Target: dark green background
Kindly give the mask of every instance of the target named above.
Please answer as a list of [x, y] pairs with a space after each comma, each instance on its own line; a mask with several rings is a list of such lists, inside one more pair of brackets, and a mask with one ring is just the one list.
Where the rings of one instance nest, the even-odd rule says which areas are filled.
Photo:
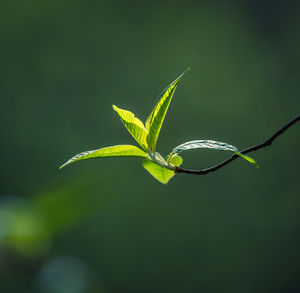
[[[300, 292], [300, 239], [299, 124], [292, 127], [270, 147], [252, 154], [261, 167], [257, 170], [241, 158], [215, 173], [200, 177], [182, 174], [175, 176], [166, 187], [154, 180], [142, 167], [139, 159], [106, 159], [81, 162], [59, 171], [58, 166], [76, 153], [111, 145], [135, 143], [119, 120], [111, 105], [131, 110], [144, 121], [155, 99], [164, 87], [189, 66], [193, 69], [184, 76], [175, 94], [158, 141], [158, 151], [165, 155], [175, 146], [189, 140], [200, 139], [216, 139], [244, 148], [262, 141], [299, 113], [300, 47], [300, 1], [66, 1], [4, 1], [0, 5], [0, 89], [1, 161], [0, 240], [0, 293], [17, 293], [165, 292]], [[202, 169], [227, 158], [227, 153], [208, 151], [193, 151], [184, 155], [184, 167]]]

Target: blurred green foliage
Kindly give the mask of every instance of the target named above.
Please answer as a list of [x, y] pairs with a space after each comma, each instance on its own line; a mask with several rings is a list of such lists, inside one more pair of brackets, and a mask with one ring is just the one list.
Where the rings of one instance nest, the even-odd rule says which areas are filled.
[[[29, 292], [66, 293], [99, 292], [300, 292], [299, 264], [300, 260], [298, 250], [300, 242], [299, 124], [287, 131], [271, 148], [258, 151], [253, 156], [260, 164], [260, 169], [251, 168], [239, 160], [213, 174], [200, 177], [180, 174], [165, 187], [140, 170], [139, 160], [96, 160], [79, 163], [76, 167], [58, 171], [58, 166], [68, 157], [81, 151], [120, 143], [129, 144], [133, 142], [111, 112], [112, 103], [131, 110], [144, 121], [152, 102], [167, 82], [190, 65], [194, 69], [178, 88], [158, 141], [158, 148], [165, 154], [169, 148], [194, 138], [227, 141], [242, 148], [262, 141], [290, 119], [299, 114], [300, 9], [298, 1], [187, 1], [183, 2], [165, 1], [30, 1], [5, 0], [0, 3], [1, 60], [0, 83], [0, 112], [2, 165], [0, 200], [0, 292], [9, 293]], [[187, 153], [183, 167], [202, 169], [225, 158], [227, 154], [205, 151]]]

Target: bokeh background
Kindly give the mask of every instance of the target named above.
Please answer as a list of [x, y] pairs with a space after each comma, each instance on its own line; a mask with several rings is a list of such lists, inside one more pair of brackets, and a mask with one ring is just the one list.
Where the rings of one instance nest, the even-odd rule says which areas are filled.
[[[83, 161], [59, 171], [57, 167], [73, 155], [82, 151], [118, 144], [135, 144], [111, 107], [112, 103], [132, 111], [144, 121], [156, 97], [167, 85], [189, 66], [193, 69], [185, 75], [177, 89], [158, 141], [158, 150], [165, 155], [178, 144], [195, 139], [217, 139], [244, 148], [262, 141], [299, 113], [300, 49], [300, 1], [120, 1], [71, 1], [3, 0], [0, 5], [0, 99], [1, 155], [0, 226], [0, 293], [14, 293], [169, 292], [300, 292], [300, 237], [299, 124], [290, 129], [270, 147], [252, 154], [261, 167], [257, 170], [241, 158], [212, 175], [198, 176], [179, 174], [165, 186], [156, 181], [143, 169], [139, 159], [110, 159]], [[204, 150], [184, 153], [184, 167], [200, 169], [210, 166], [228, 157], [226, 153]]]

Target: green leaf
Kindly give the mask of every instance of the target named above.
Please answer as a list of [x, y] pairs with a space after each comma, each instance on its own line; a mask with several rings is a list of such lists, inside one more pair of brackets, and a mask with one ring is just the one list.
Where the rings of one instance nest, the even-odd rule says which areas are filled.
[[180, 166], [183, 162], [183, 159], [179, 156], [176, 154], [171, 154], [166, 157], [167, 162], [171, 162], [172, 164], [176, 166]]
[[187, 150], [202, 148], [206, 148], [224, 151], [240, 152], [239, 151], [236, 147], [226, 143], [210, 140], [193, 140], [195, 141], [190, 141], [182, 144], [178, 146], [173, 149], [172, 153], [180, 153]]
[[245, 159], [251, 163], [255, 165], [255, 167], [259, 168], [259, 166], [254, 159], [249, 156], [243, 154], [239, 152], [235, 152], [235, 153]]
[[181, 78], [190, 68], [189, 68], [172, 82], [167, 88], [163, 90], [153, 108], [147, 120], [145, 125], [148, 132], [147, 142], [151, 150], [155, 151], [156, 147], [156, 144], [160, 131], [162, 125], [174, 93]]
[[146, 153], [142, 150], [135, 146], [131, 145], [114, 145], [116, 146], [112, 146], [99, 149], [90, 151], [83, 152], [76, 155], [70, 159], [59, 168], [60, 169], [70, 164], [80, 160], [88, 159], [93, 158], [114, 157], [143, 157], [143, 158], [147, 157]]
[[148, 146], [147, 139], [148, 132], [146, 129], [144, 125], [132, 112], [118, 108], [117, 106], [113, 105], [113, 109], [117, 112], [125, 126], [130, 133], [139, 144], [141, 146], [146, 150], [150, 149], [149, 148]]
[[157, 152], [148, 152], [147, 154], [147, 158], [158, 165], [162, 167], [170, 170], [174, 170], [174, 166], [171, 162], [166, 160]]
[[[144, 168], [156, 179], [162, 183], [167, 184], [170, 179], [176, 174], [174, 171], [161, 166], [151, 160], [147, 159], [145, 159], [142, 163]], [[183, 161], [181, 157], [177, 155], [173, 155], [169, 162], [174, 165], [176, 166], [180, 166], [182, 162]]]
[[252, 158], [241, 153], [235, 146], [222, 142], [215, 141], [211, 140], [193, 140], [195, 141], [190, 141], [185, 143], [178, 146], [173, 149], [172, 153], [177, 154], [187, 150], [202, 148], [215, 149], [215, 150], [224, 151], [230, 151], [234, 153], [235, 153], [248, 161], [258, 167], [258, 165], [253, 158]]

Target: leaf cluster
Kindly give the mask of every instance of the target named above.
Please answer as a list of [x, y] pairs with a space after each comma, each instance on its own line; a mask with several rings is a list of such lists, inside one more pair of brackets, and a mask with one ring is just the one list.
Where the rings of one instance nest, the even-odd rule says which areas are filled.
[[143, 158], [142, 165], [152, 176], [162, 183], [166, 184], [176, 173], [183, 160], [179, 154], [187, 150], [206, 148], [224, 151], [228, 151], [237, 154], [247, 160], [251, 163], [257, 166], [256, 162], [248, 156], [241, 154], [239, 150], [234, 146], [221, 142], [210, 140], [195, 140], [184, 143], [174, 148], [168, 156], [164, 157], [156, 151], [156, 145], [159, 134], [168, 109], [179, 82], [183, 76], [190, 68], [188, 68], [168, 86], [162, 92], [158, 98], [145, 124], [131, 112], [113, 105], [113, 109], [116, 111], [124, 125], [141, 148], [131, 145], [117, 145], [79, 153], [70, 159], [59, 168], [62, 168], [72, 163], [82, 160], [94, 158], [115, 157], [139, 157]]

